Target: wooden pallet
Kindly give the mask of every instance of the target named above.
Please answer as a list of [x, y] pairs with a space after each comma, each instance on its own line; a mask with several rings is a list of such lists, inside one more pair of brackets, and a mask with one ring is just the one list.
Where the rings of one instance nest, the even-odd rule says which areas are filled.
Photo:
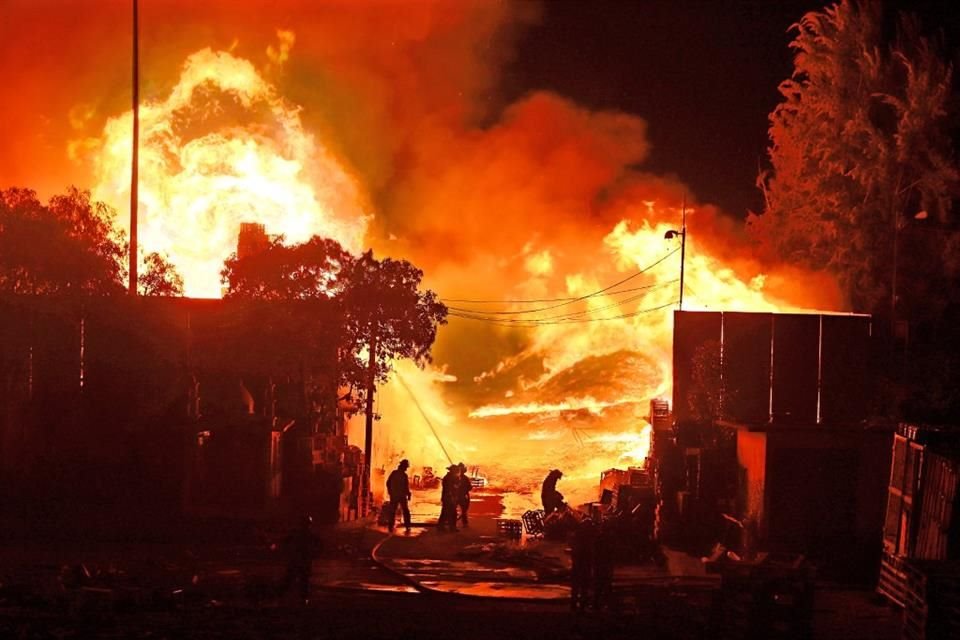
[[880, 571], [878, 584], [876, 589], [877, 593], [885, 597], [892, 603], [900, 607], [904, 607], [906, 602], [907, 576], [903, 566], [905, 559], [896, 555], [884, 552], [881, 559]]

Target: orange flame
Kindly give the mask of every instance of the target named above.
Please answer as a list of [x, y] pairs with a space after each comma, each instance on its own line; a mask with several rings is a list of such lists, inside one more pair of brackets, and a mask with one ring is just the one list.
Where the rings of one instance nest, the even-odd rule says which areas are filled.
[[[514, 107], [502, 125], [461, 138], [456, 150], [465, 157], [432, 172], [445, 159], [426, 135], [423, 176], [408, 177], [402, 205], [414, 212], [399, 227], [409, 238], [366, 239], [369, 216], [363, 189], [331, 150], [303, 127], [298, 108], [286, 102], [252, 64], [229, 53], [203, 49], [188, 57], [176, 85], [165, 99], [146, 102], [142, 108], [140, 242], [144, 250], [166, 253], [184, 276], [188, 296], [219, 296], [221, 263], [234, 249], [240, 222], [263, 222], [268, 232], [297, 242], [315, 234], [334, 238], [355, 252], [369, 239], [426, 265], [431, 285], [442, 293], [475, 296], [491, 282], [509, 282], [495, 293], [502, 297], [579, 299], [574, 303], [494, 321], [483, 310], [466, 313], [483, 319], [457, 319], [440, 333], [439, 360], [464, 347], [475, 335], [462, 333], [473, 321], [489, 342], [494, 364], [470, 379], [458, 380], [440, 366], [422, 371], [406, 363], [397, 363], [406, 384], [390, 383], [377, 394], [377, 412], [385, 417], [374, 442], [375, 466], [386, 467], [407, 456], [416, 468], [462, 461], [483, 467], [494, 482], [517, 490], [520, 505], [531, 506], [546, 468], [562, 467], [567, 497], [573, 502], [594, 500], [600, 473], [609, 468], [642, 465], [650, 448], [649, 399], [670, 395], [672, 320], [679, 296], [680, 242], [663, 237], [681, 219], [678, 207], [664, 204], [669, 196], [678, 197], [684, 186], [657, 180], [626, 190], [595, 221], [580, 221], [578, 198], [589, 198], [646, 153], [642, 122], [620, 115], [592, 116], [550, 96], [536, 96]], [[688, 210], [684, 309], [797, 310], [823, 299], [741, 257], [733, 260], [718, 240], [713, 210]], [[96, 156], [96, 196], [121, 208], [128, 197], [130, 113], [108, 120]], [[554, 173], [579, 172], [560, 201], [571, 211], [554, 232], [543, 232], [553, 220]], [[487, 200], [475, 197], [474, 181], [497, 189], [509, 214], [501, 216], [502, 229], [489, 229]], [[576, 152], [577, 140], [562, 141], [545, 170], [537, 158], [554, 143], [554, 130], [598, 139]], [[291, 33], [269, 57], [272, 65], [283, 64], [295, 39]], [[581, 171], [583, 157], [599, 165], [595, 171]], [[523, 311], [531, 306], [501, 304], [501, 311]], [[362, 442], [360, 425], [354, 425], [350, 441]], [[629, 282], [602, 292], [607, 285], [630, 276]]]
[[[219, 273], [225, 259], [235, 250], [240, 222], [260, 222], [269, 234], [282, 234], [291, 242], [303, 241], [315, 234], [335, 238], [352, 251], [360, 250], [368, 221], [360, 189], [332, 152], [303, 128], [297, 108], [286, 103], [251, 63], [222, 51], [203, 49], [187, 57], [175, 88], [162, 100], [146, 101], [141, 108], [139, 242], [144, 252], [167, 254], [184, 278], [186, 295], [197, 297], [220, 297]], [[107, 120], [95, 163], [97, 179], [94, 196], [118, 207], [129, 200], [131, 112]], [[126, 229], [126, 216], [118, 217]]]

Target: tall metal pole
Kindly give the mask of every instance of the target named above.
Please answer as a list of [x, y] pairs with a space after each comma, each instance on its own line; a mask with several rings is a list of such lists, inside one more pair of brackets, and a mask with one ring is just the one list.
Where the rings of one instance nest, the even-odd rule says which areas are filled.
[[367, 505], [371, 491], [372, 444], [373, 436], [374, 406], [373, 406], [376, 376], [376, 355], [378, 339], [377, 329], [371, 324], [370, 351], [368, 361], [368, 381], [366, 393], [365, 435], [364, 460], [365, 464], [364, 485], [364, 504]]
[[128, 288], [131, 296], [137, 296], [138, 264], [138, 230], [137, 226], [138, 216], [138, 173], [139, 151], [139, 55], [138, 0], [132, 0], [133, 14], [133, 36], [132, 91], [133, 115], [130, 206], [129, 276]]
[[679, 305], [678, 310], [682, 310], [684, 287], [685, 263], [685, 249], [686, 237], [685, 214], [685, 195], [682, 201], [682, 222], [680, 234], [681, 236], [681, 261]]

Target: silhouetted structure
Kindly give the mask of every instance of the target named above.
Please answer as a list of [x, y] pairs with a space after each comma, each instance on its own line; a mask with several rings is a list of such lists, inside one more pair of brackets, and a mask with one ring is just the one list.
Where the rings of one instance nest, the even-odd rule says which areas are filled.
[[237, 244], [237, 258], [242, 259], [257, 254], [269, 247], [270, 241], [267, 235], [263, 224], [258, 223], [242, 222], [240, 227]]
[[658, 438], [657, 454], [665, 505], [677, 505], [670, 517], [673, 532], [703, 532], [699, 543], [720, 538], [719, 514], [726, 513], [741, 523], [749, 547], [805, 553], [821, 561], [822, 571], [844, 578], [866, 577], [878, 564], [890, 427], [867, 425], [871, 393], [871, 319], [867, 316], [816, 315], [722, 312], [676, 312], [674, 340], [674, 411], [676, 430], [672, 446]]
[[[883, 527], [883, 554], [877, 591], [900, 606], [925, 608], [935, 602], [926, 602], [927, 582], [940, 584], [941, 590], [960, 591], [960, 428], [902, 423], [899, 427], [893, 441], [885, 520]], [[960, 633], [960, 619], [956, 631]]]
[[170, 298], [119, 298], [83, 299], [6, 297], [0, 300], [0, 459], [5, 486], [24, 503], [83, 510], [81, 504], [124, 511], [126, 521], [137, 522], [136, 513], [193, 513], [256, 517], [282, 507], [307, 504], [320, 519], [334, 520], [355, 511], [355, 505], [344, 505], [361, 470], [356, 448], [348, 447], [344, 433], [344, 409], [337, 404], [335, 336], [315, 337], [309, 362], [295, 356], [299, 348], [285, 319], [293, 314], [309, 313], [318, 326], [338, 327], [334, 310], [322, 304], [280, 304]]

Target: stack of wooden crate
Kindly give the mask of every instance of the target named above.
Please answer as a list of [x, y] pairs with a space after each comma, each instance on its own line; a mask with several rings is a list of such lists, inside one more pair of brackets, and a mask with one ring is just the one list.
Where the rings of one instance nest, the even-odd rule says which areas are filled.
[[894, 438], [886, 515], [883, 533], [883, 552], [877, 591], [895, 603], [906, 608], [909, 589], [910, 570], [907, 563], [912, 560], [946, 561], [960, 558], [960, 516], [954, 517], [957, 507], [960, 476], [960, 431], [949, 428], [901, 424]]
[[960, 563], [952, 562], [908, 560], [904, 563], [906, 578], [904, 617], [902, 637], [905, 640], [931, 640], [943, 638], [960, 638]]

